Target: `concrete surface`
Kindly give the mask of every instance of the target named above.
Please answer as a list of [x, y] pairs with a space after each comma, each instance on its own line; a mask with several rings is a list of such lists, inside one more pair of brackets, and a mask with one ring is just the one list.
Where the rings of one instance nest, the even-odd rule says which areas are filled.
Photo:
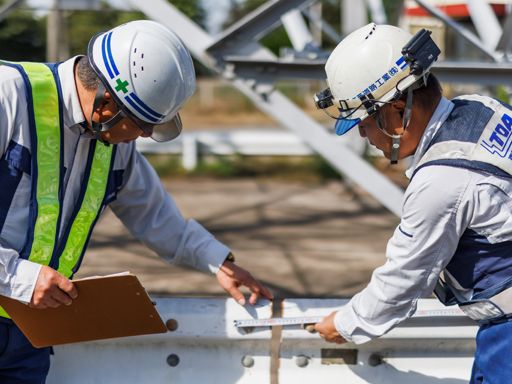
[[[340, 182], [317, 184], [273, 180], [265, 181], [250, 179], [222, 180], [180, 178], [163, 182], [173, 196], [185, 217], [193, 217], [233, 249], [239, 263], [272, 289], [275, 295], [283, 297], [350, 297], [366, 285], [373, 269], [384, 262], [386, 242], [400, 220], [363, 192], [353, 190]], [[96, 227], [89, 248], [77, 277], [108, 274], [128, 270], [137, 275], [150, 293], [179, 296], [224, 295], [214, 277], [181, 267], [170, 266], [130, 235], [118, 219], [108, 210]]]

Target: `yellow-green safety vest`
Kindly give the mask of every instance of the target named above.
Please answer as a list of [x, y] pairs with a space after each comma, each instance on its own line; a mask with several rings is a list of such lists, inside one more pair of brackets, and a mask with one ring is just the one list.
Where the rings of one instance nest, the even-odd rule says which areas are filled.
[[[63, 237], [59, 239], [59, 234], [63, 186], [61, 186], [63, 167], [61, 163], [61, 156], [63, 141], [61, 114], [61, 103], [59, 95], [59, 86], [56, 73], [58, 67], [40, 63], [19, 62], [21, 63], [0, 62], [0, 65], [7, 65], [18, 69], [25, 80], [31, 130], [31, 213], [29, 221], [31, 225], [25, 245], [20, 255], [33, 262], [54, 267], [60, 273], [69, 278], [75, 273], [84, 252], [94, 225], [104, 206], [104, 201], [116, 146], [107, 146], [96, 140], [91, 140], [89, 166], [84, 175], [84, 189], [66, 229], [62, 231]], [[5, 311], [0, 306], [0, 316], [9, 317]]]

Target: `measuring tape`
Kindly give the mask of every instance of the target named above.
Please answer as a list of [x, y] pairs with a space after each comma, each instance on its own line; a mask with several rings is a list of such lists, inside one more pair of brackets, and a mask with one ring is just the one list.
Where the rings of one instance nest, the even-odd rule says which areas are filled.
[[[234, 325], [239, 328], [256, 327], [272, 327], [277, 326], [300, 325], [315, 324], [321, 322], [326, 316], [303, 316], [301, 317], [278, 318], [260, 319], [250, 319], [234, 320]], [[463, 311], [456, 307], [455, 308], [430, 310], [419, 310], [412, 316], [415, 318], [446, 317], [457, 317], [466, 316]]]
[[315, 324], [321, 322], [325, 316], [304, 316], [302, 317], [279, 318], [261, 319], [252, 319], [234, 320], [234, 325], [239, 328], [250, 327], [263, 327], [268, 326], [272, 327], [275, 326], [296, 325]]

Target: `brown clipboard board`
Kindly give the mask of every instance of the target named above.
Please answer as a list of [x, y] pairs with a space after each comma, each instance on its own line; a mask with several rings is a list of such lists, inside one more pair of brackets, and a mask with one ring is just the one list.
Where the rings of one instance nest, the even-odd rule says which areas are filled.
[[73, 281], [79, 295], [69, 306], [63, 305], [57, 308], [40, 309], [32, 308], [25, 304], [13, 299], [0, 295], [0, 304], [32, 344], [36, 347], [43, 347], [77, 342], [167, 332], [166, 327], [155, 308], [147, 293], [135, 275], [127, 273], [107, 276], [81, 279]]

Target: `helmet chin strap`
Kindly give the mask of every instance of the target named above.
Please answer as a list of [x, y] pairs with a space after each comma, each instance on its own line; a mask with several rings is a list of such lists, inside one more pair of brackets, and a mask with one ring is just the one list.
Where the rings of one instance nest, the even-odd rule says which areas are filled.
[[[380, 112], [375, 120], [378, 127], [384, 134], [392, 139], [392, 142], [390, 158], [390, 164], [397, 164], [401, 138], [403, 134], [397, 135], [393, 135], [388, 133], [382, 125], [381, 121]], [[413, 89], [409, 88], [407, 91], [407, 96], [405, 108], [402, 120], [402, 125], [404, 133], [410, 122], [412, 111], [413, 93]]]
[[107, 146], [111, 145], [101, 137], [101, 133], [109, 130], [119, 122], [124, 116], [121, 112], [121, 110], [108, 120], [104, 122], [98, 122], [94, 121], [93, 117], [94, 113], [100, 106], [104, 98], [106, 90], [105, 86], [100, 82], [97, 89], [95, 96], [91, 113], [91, 125], [92, 131], [94, 138], [100, 141]]

